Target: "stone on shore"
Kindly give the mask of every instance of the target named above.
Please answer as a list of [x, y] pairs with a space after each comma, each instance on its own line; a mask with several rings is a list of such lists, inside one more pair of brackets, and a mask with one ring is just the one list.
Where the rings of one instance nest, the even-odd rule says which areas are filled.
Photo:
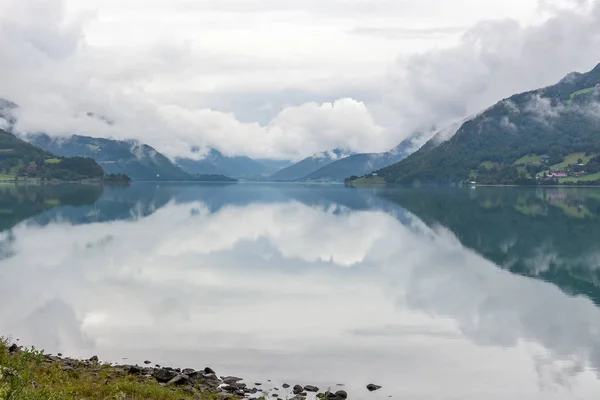
[[286, 383], [285, 383], [281, 386], [285, 389], [290, 388], [290, 385]]
[[182, 386], [190, 384], [190, 380], [188, 376], [181, 374], [183, 375], [178, 375], [169, 381], [167, 383], [168, 386]]
[[293, 388], [293, 394], [297, 395], [303, 392], [303, 387], [299, 385], [295, 385]]
[[178, 376], [178, 372], [169, 369], [163, 368], [162, 368], [155, 372], [154, 376], [156, 380], [160, 383], [166, 383], [170, 381], [177, 376]]
[[372, 384], [368, 384], [367, 387], [367, 389], [371, 392], [378, 390], [382, 388], [383, 387], [378, 385]]
[[229, 376], [222, 379], [224, 383], [228, 384], [235, 383], [236, 383], [240, 381], [244, 379], [241, 378], [232, 376]]
[[305, 387], [304, 385], [304, 390], [308, 392], [318, 392], [319, 390], [319, 388], [315, 386], [311, 385], [306, 385]]

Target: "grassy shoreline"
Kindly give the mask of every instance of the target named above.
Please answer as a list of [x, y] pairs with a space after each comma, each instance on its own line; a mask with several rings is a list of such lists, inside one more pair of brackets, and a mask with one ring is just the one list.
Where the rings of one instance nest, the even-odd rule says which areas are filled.
[[96, 358], [84, 361], [48, 355], [34, 348], [23, 349], [0, 337], [0, 400], [69, 400], [73, 399], [100, 400], [143, 400], [154, 399], [177, 400], [216, 400], [237, 399], [241, 397], [234, 394], [219, 392], [217, 380], [212, 380], [198, 374], [196, 379], [187, 381], [183, 385], [181, 381], [159, 383], [156, 373], [149, 373], [155, 369], [135, 366], [116, 366], [99, 362]]

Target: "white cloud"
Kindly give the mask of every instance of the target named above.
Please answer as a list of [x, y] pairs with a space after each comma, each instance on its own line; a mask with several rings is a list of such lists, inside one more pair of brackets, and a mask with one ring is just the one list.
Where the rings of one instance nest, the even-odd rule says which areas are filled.
[[[43, 131], [53, 135], [80, 134], [140, 139], [172, 157], [189, 154], [190, 146], [212, 146], [228, 154], [297, 159], [336, 147], [357, 151], [380, 151], [389, 149], [416, 129], [429, 129], [477, 112], [505, 95], [552, 82], [572, 69], [587, 69], [597, 61], [593, 49], [598, 43], [598, 6], [578, 6], [580, 11], [563, 10], [556, 1], [514, 0], [508, 2], [463, 0], [450, 3], [438, 0], [395, 2], [384, 0], [342, 2], [302, 0], [275, 2], [191, 0], [185, 1], [152, 0], [147, 2], [106, 0], [5, 0], [0, 7], [0, 72], [4, 78], [0, 95], [21, 104], [19, 128], [24, 131]], [[86, 115], [89, 111], [115, 122], [112, 126]], [[460, 36], [467, 26], [477, 25]], [[394, 64], [386, 78], [385, 69]], [[480, 23], [486, 17], [497, 20]]]
[[386, 99], [389, 104], [401, 111], [398, 120], [412, 128], [436, 126], [440, 128], [457, 119], [474, 114], [513, 94], [554, 84], [568, 73], [575, 70], [586, 72], [600, 62], [597, 52], [589, 50], [600, 47], [600, 1], [567, 1], [559, 8], [556, 2], [542, 1], [540, 11], [548, 18], [533, 25], [525, 25], [515, 20], [501, 20], [481, 22], [465, 33], [457, 46], [429, 51], [416, 55], [400, 57], [396, 64], [389, 72], [389, 82]]

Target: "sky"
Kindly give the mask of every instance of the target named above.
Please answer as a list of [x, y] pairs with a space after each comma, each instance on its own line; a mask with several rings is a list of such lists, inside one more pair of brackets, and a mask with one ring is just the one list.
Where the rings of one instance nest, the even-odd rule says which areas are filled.
[[0, 0], [0, 73], [3, 78], [0, 96], [19, 104], [17, 131], [24, 133], [43, 132], [53, 136], [85, 135], [144, 141], [170, 157], [202, 157], [202, 153], [191, 153], [191, 147], [215, 148], [228, 155], [245, 155], [257, 158], [297, 160], [318, 152], [339, 148], [357, 152], [387, 151], [412, 133], [434, 131], [477, 112], [514, 93], [552, 84], [571, 71], [587, 71], [600, 62], [600, 0], [302, 0]]

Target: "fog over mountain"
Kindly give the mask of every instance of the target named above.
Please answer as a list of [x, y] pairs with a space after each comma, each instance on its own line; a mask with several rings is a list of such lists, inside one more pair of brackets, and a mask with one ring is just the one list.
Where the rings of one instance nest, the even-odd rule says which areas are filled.
[[[205, 0], [181, 1], [159, 0], [142, 4], [134, 1], [66, 0], [4, 0], [0, 6], [0, 69], [3, 79], [0, 96], [19, 105], [9, 116], [16, 119], [15, 131], [62, 136], [77, 134], [98, 137], [141, 140], [172, 159], [202, 157], [202, 152], [192, 152], [192, 148], [215, 149], [226, 155], [298, 161], [319, 152], [339, 148], [358, 153], [375, 153], [389, 150], [415, 131], [436, 131], [515, 93], [552, 84], [569, 72], [591, 70], [600, 60], [595, 50], [600, 42], [600, 2], [596, 0], [458, 0], [450, 3], [442, 0], [391, 2], [383, 0], [361, 1], [267, 1]], [[258, 28], [269, 23], [269, 31]]]

